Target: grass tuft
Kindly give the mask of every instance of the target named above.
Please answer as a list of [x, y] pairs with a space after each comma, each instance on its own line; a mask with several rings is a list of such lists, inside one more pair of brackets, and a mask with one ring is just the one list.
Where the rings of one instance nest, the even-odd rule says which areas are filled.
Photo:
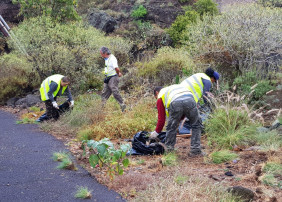
[[91, 192], [92, 191], [89, 191], [87, 187], [81, 187], [83, 186], [79, 187], [75, 195], [76, 198], [89, 199], [92, 197]]
[[165, 166], [173, 166], [177, 165], [178, 161], [177, 156], [175, 152], [170, 152], [166, 154], [162, 157], [162, 164]]
[[238, 155], [227, 150], [223, 150], [221, 151], [217, 151], [210, 154], [210, 156], [212, 160], [213, 163], [218, 164], [232, 160], [236, 159], [238, 156]]
[[55, 161], [60, 161], [60, 162], [64, 159], [68, 159], [69, 157], [69, 155], [65, 152], [54, 152], [53, 155], [52, 159]]
[[64, 158], [57, 167], [59, 169], [75, 170], [77, 170], [77, 169], [73, 163], [70, 158]]

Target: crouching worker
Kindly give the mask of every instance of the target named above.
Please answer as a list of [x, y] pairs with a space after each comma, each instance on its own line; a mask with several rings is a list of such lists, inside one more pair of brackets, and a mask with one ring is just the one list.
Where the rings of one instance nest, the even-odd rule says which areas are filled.
[[[46, 108], [46, 113], [41, 116], [37, 121], [37, 122], [41, 122], [46, 120], [53, 119], [57, 120], [59, 118], [60, 114], [68, 110], [69, 110], [69, 108], [74, 106], [74, 101], [73, 101], [71, 93], [68, 86], [70, 83], [70, 81], [68, 77], [61, 75], [58, 74], [50, 76], [43, 81], [40, 88], [41, 100], [45, 102]], [[57, 96], [64, 94], [64, 92], [68, 95], [68, 100], [64, 103], [62, 105], [58, 106], [57, 101], [56, 103]]]
[[168, 152], [173, 151], [176, 143], [176, 136], [178, 127], [181, 120], [186, 116], [190, 121], [192, 129], [191, 146], [189, 156], [195, 157], [193, 156], [203, 155], [200, 144], [201, 130], [202, 125], [200, 119], [196, 103], [192, 93], [183, 85], [173, 85], [165, 88], [159, 87], [154, 88], [154, 95], [157, 100], [158, 118], [157, 125], [155, 131], [151, 133], [150, 138], [155, 138], [162, 130], [164, 126], [165, 122], [166, 116], [168, 117], [168, 122], [166, 128], [166, 136], [165, 143]]

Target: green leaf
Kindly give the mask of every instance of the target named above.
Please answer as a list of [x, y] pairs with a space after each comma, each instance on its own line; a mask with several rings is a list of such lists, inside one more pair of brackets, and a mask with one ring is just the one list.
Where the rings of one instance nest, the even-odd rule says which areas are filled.
[[128, 167], [129, 163], [129, 159], [124, 159], [122, 162], [122, 163], [124, 167]]
[[124, 144], [120, 146], [120, 148], [123, 152], [127, 152], [130, 148], [130, 145], [128, 144]]
[[122, 168], [119, 168], [118, 174], [121, 175], [123, 175], [124, 171]]
[[103, 143], [103, 144], [96, 145], [98, 146], [96, 147], [98, 152], [99, 152], [100, 155], [101, 153], [101, 156], [104, 156], [105, 153], [107, 148], [107, 145]]
[[121, 153], [123, 153], [119, 150], [117, 150], [116, 152], [115, 150], [114, 156], [116, 160], [119, 160], [121, 157]]
[[89, 162], [92, 167], [95, 168], [98, 163], [99, 159], [99, 158], [97, 154], [93, 155], [95, 154], [91, 154], [89, 158]]

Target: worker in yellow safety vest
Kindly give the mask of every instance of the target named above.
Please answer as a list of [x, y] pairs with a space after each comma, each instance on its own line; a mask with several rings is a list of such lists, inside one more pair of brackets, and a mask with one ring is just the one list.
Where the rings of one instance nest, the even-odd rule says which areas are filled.
[[[46, 113], [41, 116], [36, 122], [40, 122], [54, 118], [53, 119], [57, 120], [62, 112], [63, 112], [74, 106], [74, 101], [71, 94], [70, 90], [68, 86], [70, 83], [70, 79], [67, 77], [59, 74], [55, 74], [55, 75], [50, 76], [43, 81], [40, 88], [41, 100], [45, 103], [46, 107]], [[62, 105], [58, 106], [57, 101], [56, 103], [57, 96], [64, 95], [62, 94], [66, 93], [68, 98], [68, 100], [64, 103]]]
[[[192, 129], [191, 146], [189, 154], [190, 158], [191, 157], [197, 156], [205, 154], [201, 151], [200, 141], [202, 124], [201, 119], [198, 112], [197, 103], [202, 96], [205, 92], [204, 89], [210, 91], [211, 83], [217, 81], [219, 78], [219, 74], [210, 68], [208, 68], [205, 73], [201, 73], [193, 75], [188, 78], [188, 82], [184, 81], [181, 84], [169, 86], [164, 88], [160, 87], [156, 87], [154, 90], [154, 95], [157, 100], [158, 118], [157, 125], [155, 131], [150, 134], [150, 138], [156, 138], [162, 130], [164, 126], [166, 117], [168, 117], [168, 122], [166, 128], [166, 135], [165, 144], [168, 151], [174, 150], [176, 139], [177, 129], [181, 120], [185, 117], [189, 119]], [[201, 87], [196, 86], [201, 84]], [[205, 88], [205, 84], [208, 85]]]

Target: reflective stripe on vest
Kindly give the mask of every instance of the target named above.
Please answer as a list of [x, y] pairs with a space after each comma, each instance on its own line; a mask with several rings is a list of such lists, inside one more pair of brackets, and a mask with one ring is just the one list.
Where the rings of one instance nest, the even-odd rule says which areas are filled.
[[183, 81], [182, 80], [181, 85], [183, 85], [191, 92], [192, 92], [194, 98], [196, 102], [197, 103], [202, 96], [203, 94], [203, 90], [204, 86], [203, 85], [202, 78], [211, 81], [210, 78], [210, 77], [203, 73], [198, 73], [189, 77]]
[[[57, 88], [53, 93], [53, 97], [56, 97], [60, 89], [61, 85], [61, 79], [65, 76], [57, 74], [46, 78], [42, 83], [40, 88], [41, 100], [44, 101], [49, 100], [48, 93], [50, 89], [50, 85], [52, 81], [58, 84]], [[62, 94], [63, 94], [67, 87], [68, 86], [64, 86], [62, 90]]]
[[169, 115], [168, 110], [171, 103], [177, 98], [184, 95], [191, 94], [184, 86], [178, 85], [173, 85], [162, 89], [161, 90], [158, 95], [158, 99], [161, 98], [163, 102], [165, 109], [167, 118]]

